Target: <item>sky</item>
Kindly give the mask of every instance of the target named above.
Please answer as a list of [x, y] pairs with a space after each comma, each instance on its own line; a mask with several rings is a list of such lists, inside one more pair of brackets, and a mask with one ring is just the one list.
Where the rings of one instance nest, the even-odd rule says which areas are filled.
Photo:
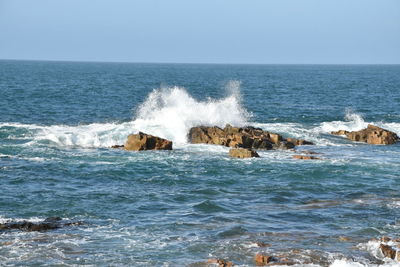
[[0, 0], [0, 59], [133, 62], [204, 63], [286, 64], [400, 64], [400, 0], [196, 0], [20, 0]]

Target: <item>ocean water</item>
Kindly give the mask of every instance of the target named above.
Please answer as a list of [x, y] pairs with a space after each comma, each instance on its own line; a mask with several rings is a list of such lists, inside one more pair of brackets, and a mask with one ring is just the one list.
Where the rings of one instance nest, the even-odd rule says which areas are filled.
[[[0, 222], [27, 220], [37, 222], [56, 215], [70, 221], [83, 221], [82, 225], [41, 232], [0, 231], [0, 266], [206, 266], [200, 263], [212, 258], [232, 260], [237, 266], [254, 266], [254, 256], [258, 253], [286, 257], [300, 266], [398, 266], [396, 262], [383, 258], [374, 239], [383, 236], [400, 237], [400, 145], [376, 146], [352, 142], [328, 132], [335, 130], [359, 130], [372, 123], [400, 134], [400, 65], [364, 65], [360, 66], [320, 65], [225, 65], [90, 63], [15, 61], [2, 61], [0, 67]], [[292, 159], [292, 151], [260, 151], [261, 158], [240, 160], [229, 158], [227, 147], [187, 144], [186, 135], [190, 127], [201, 125], [225, 126], [226, 122], [236, 126], [252, 125], [290, 137], [297, 137], [316, 142], [311, 146], [298, 147], [298, 150], [310, 150], [321, 153], [321, 160], [305, 161]], [[128, 134], [140, 131], [170, 139], [174, 142], [174, 150], [135, 152], [110, 149], [112, 145], [123, 144]], [[256, 242], [269, 243], [269, 247], [257, 247]]]

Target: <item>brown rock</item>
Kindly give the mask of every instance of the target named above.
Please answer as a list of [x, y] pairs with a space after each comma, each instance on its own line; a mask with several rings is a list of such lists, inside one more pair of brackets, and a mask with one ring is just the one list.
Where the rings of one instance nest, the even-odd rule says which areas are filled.
[[256, 245], [259, 247], [271, 247], [272, 245], [268, 243], [260, 242], [256, 242]]
[[273, 149], [289, 149], [294, 147], [295, 143], [300, 145], [303, 144], [312, 144], [312, 143], [304, 140], [294, 139], [292, 137], [292, 142], [278, 134], [264, 131], [262, 129], [249, 126], [244, 128], [234, 127], [228, 124], [224, 129], [216, 126], [212, 127], [200, 126], [191, 128], [188, 134], [188, 139], [190, 143], [199, 144], [199, 143], [210, 144], [214, 144], [237, 148], [264, 149], [268, 150]]
[[298, 155], [293, 155], [294, 160], [295, 159], [310, 160], [320, 160], [320, 158], [312, 156]]
[[229, 154], [231, 157], [240, 158], [241, 158], [260, 157], [257, 152], [250, 149], [242, 148], [232, 148], [234, 149], [230, 149]]
[[265, 266], [272, 262], [278, 262], [278, 259], [272, 256], [267, 256], [260, 253], [259, 253], [257, 254], [256, 254], [254, 259], [257, 266]]
[[147, 150], [172, 150], [172, 141], [167, 140], [165, 139], [139, 132], [138, 134], [133, 134], [129, 135], [124, 147], [125, 150], [132, 150], [136, 151]]
[[331, 134], [336, 135], [343, 135], [345, 136], [350, 132], [345, 130], [340, 130], [338, 131], [332, 131]]
[[301, 139], [291, 138], [289, 138], [285, 139], [289, 142], [290, 142], [297, 146], [304, 145], [314, 145], [314, 143], [312, 142]]
[[112, 146], [111, 147], [111, 148], [116, 149], [123, 149], [124, 147], [124, 145], [114, 145]]
[[390, 238], [386, 236], [382, 236], [380, 240], [381, 242], [385, 242], [386, 243], [392, 240]]
[[396, 257], [396, 250], [394, 250], [391, 246], [382, 244], [380, 244], [380, 249], [383, 255], [388, 258], [395, 259]]
[[332, 132], [332, 134], [346, 135], [347, 138], [353, 141], [364, 142], [370, 144], [376, 144], [383, 145], [394, 144], [400, 140], [396, 133], [389, 131], [373, 125], [369, 124], [367, 128], [359, 131], [355, 131], [349, 132], [341, 130], [336, 132]]
[[217, 267], [231, 267], [233, 266], [233, 262], [228, 261], [221, 259], [209, 259], [207, 262], [207, 263], [216, 264], [219, 266]]

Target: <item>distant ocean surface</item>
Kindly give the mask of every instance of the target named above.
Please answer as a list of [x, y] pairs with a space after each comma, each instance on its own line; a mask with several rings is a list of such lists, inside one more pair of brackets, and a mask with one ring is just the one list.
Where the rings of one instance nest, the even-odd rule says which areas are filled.
[[[400, 238], [400, 145], [376, 146], [353, 142], [328, 133], [335, 130], [359, 130], [371, 123], [400, 134], [400, 65], [234, 65], [86, 63], [26, 61], [3, 61], [0, 66], [0, 223], [27, 220], [34, 222], [57, 216], [67, 221], [82, 221], [81, 225], [40, 232], [0, 231], [0, 266], [208, 266], [202, 263], [212, 258], [232, 261], [238, 266], [255, 266], [254, 257], [257, 253], [288, 258], [299, 266], [398, 266], [396, 262], [383, 258], [378, 249], [380, 237]], [[187, 143], [186, 136], [191, 127], [200, 125], [223, 126], [228, 123], [235, 126], [250, 125], [291, 137], [313, 141], [316, 145], [296, 147], [300, 150], [310, 150], [321, 153], [322, 160], [305, 161], [293, 159], [293, 152], [281, 150], [259, 151], [261, 158], [239, 160], [228, 157], [228, 148], [212, 145], [193, 145]], [[124, 144], [127, 135], [140, 131], [173, 140], [174, 150], [134, 152], [111, 149], [111, 145]], [[267, 247], [258, 247], [257, 242], [269, 243]]]

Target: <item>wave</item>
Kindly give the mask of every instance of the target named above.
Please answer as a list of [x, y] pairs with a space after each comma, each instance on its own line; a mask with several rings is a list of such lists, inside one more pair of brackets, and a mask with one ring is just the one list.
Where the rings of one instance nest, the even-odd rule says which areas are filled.
[[346, 110], [345, 121], [338, 121], [324, 122], [316, 129], [323, 133], [329, 133], [333, 131], [343, 130], [350, 131], [357, 131], [366, 128], [368, 124], [372, 124], [394, 132], [400, 135], [400, 124], [398, 123], [371, 122], [366, 122], [361, 114], [356, 113], [351, 110]]
[[[162, 88], [153, 90], [148, 96], [146, 100], [137, 108], [136, 115], [132, 121], [121, 123], [116, 122], [112, 123], [96, 123], [85, 125], [70, 126], [66, 125], [59, 125], [43, 126], [32, 124], [6, 123], [0, 124], [0, 130], [4, 127], [10, 127], [23, 130], [19, 136], [13, 130], [13, 135], [6, 137], [9, 139], [26, 139], [31, 140], [35, 144], [39, 142], [52, 144], [63, 147], [77, 147], [86, 148], [109, 147], [116, 144], [123, 144], [129, 134], [136, 133], [140, 131], [174, 141], [174, 147], [181, 146], [187, 142], [187, 134], [190, 128], [199, 125], [218, 126], [223, 127], [228, 123], [234, 125], [241, 126], [246, 125], [251, 115], [241, 104], [240, 89], [240, 82], [236, 81], [230, 81], [226, 86], [227, 96], [221, 99], [212, 99], [210, 98], [205, 101], [198, 101], [187, 92], [185, 88], [179, 87]], [[29, 131], [28, 135], [25, 131]]]

